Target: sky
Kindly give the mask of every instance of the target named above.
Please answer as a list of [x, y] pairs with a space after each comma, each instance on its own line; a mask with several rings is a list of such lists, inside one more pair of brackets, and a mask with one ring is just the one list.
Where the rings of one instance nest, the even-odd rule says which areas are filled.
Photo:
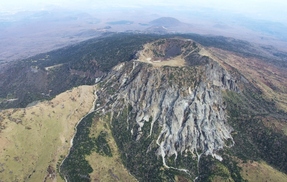
[[72, 9], [82, 10], [89, 9], [98, 9], [121, 8], [141, 8], [149, 6], [156, 7], [169, 8], [173, 10], [178, 9], [188, 10], [206, 8], [213, 9], [217, 11], [227, 12], [225, 11], [241, 14], [258, 19], [263, 19], [286, 23], [287, 25], [287, 9], [286, 11], [287, 4], [287, 0], [218, 0], [0, 0], [0, 11], [5, 12], [11, 11], [28, 10], [32, 10], [44, 8], [48, 5], [53, 5], [65, 8]]

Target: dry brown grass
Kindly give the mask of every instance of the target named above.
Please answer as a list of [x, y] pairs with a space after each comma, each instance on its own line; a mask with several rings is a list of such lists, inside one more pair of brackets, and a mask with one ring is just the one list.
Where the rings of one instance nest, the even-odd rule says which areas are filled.
[[249, 82], [253, 84], [262, 91], [266, 99], [270, 101], [274, 101], [279, 108], [287, 112], [287, 73], [286, 69], [283, 69], [267, 63], [266, 62], [256, 58], [247, 58], [236, 55], [234, 53], [214, 48], [210, 48], [208, 49], [202, 49], [200, 52], [201, 55], [205, 55], [210, 57], [221, 64], [225, 69], [236, 68], [240, 73], [246, 77]]
[[56, 171], [56, 166], [63, 156], [67, 154], [70, 146], [70, 141], [74, 133], [74, 128], [79, 119], [90, 111], [94, 98], [94, 86], [82, 86], [61, 94], [52, 100], [39, 103], [34, 106], [22, 109], [14, 109], [4, 110], [0, 112], [0, 116], [4, 118], [1, 122], [2, 126], [4, 126], [0, 133], [0, 166], [2, 165], [4, 170], [0, 174], [0, 181], [44, 181], [45, 177], [48, 176], [47, 181], [62, 181], [58, 173], [56, 172], [50, 178], [47, 171], [48, 167]]
[[242, 175], [244, 179], [248, 180], [250, 182], [286, 182], [287, 180], [287, 175], [275, 169], [264, 162], [255, 162], [247, 161], [249, 162], [245, 163], [240, 162], [239, 165], [242, 169], [241, 174]]
[[100, 132], [103, 131], [107, 133], [107, 135], [106, 140], [107, 140], [112, 152], [112, 157], [104, 156], [94, 152], [89, 156], [86, 157], [93, 169], [93, 172], [90, 174], [92, 181], [115, 181], [132, 182], [137, 181], [127, 170], [123, 165], [120, 156], [117, 146], [113, 137], [110, 129], [107, 123], [109, 122], [109, 117], [107, 116], [108, 117], [99, 119], [93, 123], [92, 127], [91, 134], [95, 137], [99, 136]]
[[270, 128], [276, 132], [280, 133], [284, 133], [287, 137], [287, 118], [283, 118], [279, 119], [268, 116], [263, 118], [259, 118], [263, 121], [264, 126], [268, 127], [269, 128]]
[[231, 178], [227, 178], [227, 179], [223, 177], [219, 176], [215, 176], [212, 178], [212, 182], [233, 182], [235, 181]]

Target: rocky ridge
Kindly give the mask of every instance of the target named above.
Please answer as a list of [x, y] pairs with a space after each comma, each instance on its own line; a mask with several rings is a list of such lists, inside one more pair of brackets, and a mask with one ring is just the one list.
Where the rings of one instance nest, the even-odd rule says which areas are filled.
[[[193, 157], [199, 160], [201, 155], [210, 155], [222, 161], [222, 157], [216, 153], [221, 149], [232, 146], [234, 143], [231, 135], [232, 129], [227, 122], [225, 109], [226, 105], [222, 98], [221, 91], [223, 89], [239, 92], [236, 80], [216, 62], [207, 57], [203, 57], [198, 54], [198, 51], [194, 51], [195, 45], [189, 41], [189, 45], [193, 50], [192, 54], [188, 54], [180, 49], [181, 43], [175, 45], [172, 49], [176, 50], [176, 56], [180, 56], [186, 60], [187, 65], [192, 63], [190, 56], [197, 57], [204, 60], [206, 64], [199, 64], [191, 66], [177, 67], [173, 67], [167, 66], [156, 68], [149, 64], [143, 63], [136, 60], [117, 65], [101, 83], [102, 89], [98, 91], [98, 102], [96, 106], [96, 110], [100, 110], [104, 113], [112, 113], [113, 117], [119, 117], [113, 113], [121, 114], [124, 108], [129, 108], [126, 122], [131, 123], [127, 129], [135, 136], [135, 140], [140, 141], [143, 135], [145, 125], [148, 125], [149, 131], [149, 138], [153, 133], [157, 136], [154, 141], [155, 145], [150, 145], [146, 152], [150, 152], [152, 147], [157, 147], [156, 155], [161, 156], [163, 164], [166, 168], [171, 168], [165, 159], [175, 156], [175, 161], [178, 155], [185, 155], [190, 152]], [[186, 41], [173, 39], [168, 41], [184, 42], [186, 45]], [[157, 50], [151, 50], [153, 53]]]

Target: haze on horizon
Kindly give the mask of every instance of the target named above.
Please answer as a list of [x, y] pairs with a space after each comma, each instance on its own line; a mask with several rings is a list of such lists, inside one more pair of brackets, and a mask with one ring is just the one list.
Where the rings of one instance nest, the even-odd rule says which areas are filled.
[[[230, 37], [255, 43], [274, 46], [282, 50], [287, 51], [287, 37], [286, 33], [287, 27], [287, 1], [279, 0], [243, 0], [239, 1], [221, 0], [179, 0], [181, 1], [170, 0], [89, 0], [0, 0], [0, 60], [13, 60], [22, 59], [40, 53], [59, 48], [85, 40], [99, 36], [105, 31], [112, 32], [139, 31], [153, 33], [153, 28], [150, 22], [162, 17], [172, 17], [178, 19], [184, 25], [173, 29], [169, 28], [168, 32], [187, 33], [194, 33], [202, 35], [206, 35]], [[127, 24], [119, 24], [116, 22], [131, 22]], [[109, 26], [109, 30], [104, 28]]]
[[287, 13], [286, 9], [287, 5], [287, 1], [281, 0], [243, 0], [239, 1], [221, 0], [183, 0], [179, 1], [169, 0], [140, 0], [136, 1], [130, 0], [123, 0], [119, 1], [115, 0], [99, 0], [95, 1], [91, 0], [48, 0], [50, 1], [42, 0], [12, 0], [8, 1], [4, 0], [0, 0], [0, 12], [12, 12], [44, 9], [48, 7], [59, 7], [72, 10], [89, 11], [106, 11], [118, 9], [130, 9], [142, 11], [142, 9], [146, 9], [150, 8], [151, 13], [155, 12], [159, 9], [172, 12], [170, 14], [178, 13], [179, 15], [183, 12], [198, 10], [206, 11], [211, 10], [219, 14], [222, 13], [231, 13], [256, 19], [283, 23], [287, 25]]

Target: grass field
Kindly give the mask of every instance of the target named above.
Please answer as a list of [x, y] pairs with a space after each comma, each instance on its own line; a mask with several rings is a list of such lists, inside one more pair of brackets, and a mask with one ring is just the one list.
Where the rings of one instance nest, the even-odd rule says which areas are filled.
[[0, 131], [0, 181], [63, 181], [58, 173], [57, 166], [68, 152], [70, 145], [70, 141], [74, 133], [74, 128], [80, 118], [89, 112], [92, 107], [94, 99], [94, 86], [80, 86], [59, 95], [51, 101], [46, 101], [39, 103], [34, 106], [21, 109], [14, 109], [4, 110], [0, 112], [0, 122], [1, 126]]

